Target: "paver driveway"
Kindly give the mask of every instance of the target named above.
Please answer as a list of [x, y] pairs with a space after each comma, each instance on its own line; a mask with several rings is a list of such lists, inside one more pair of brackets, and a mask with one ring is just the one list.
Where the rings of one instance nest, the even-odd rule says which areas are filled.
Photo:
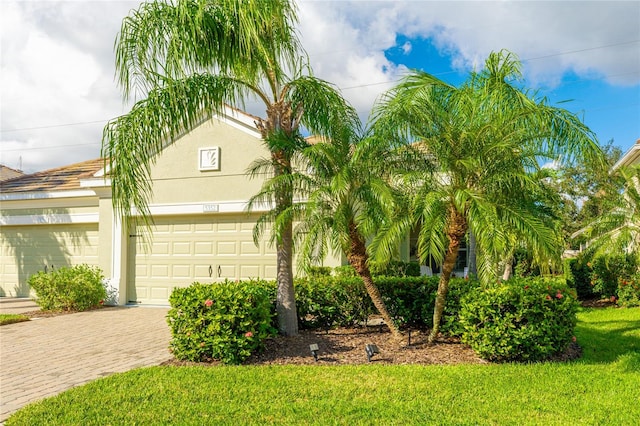
[[25, 405], [104, 376], [144, 366], [156, 365], [171, 358], [169, 351], [170, 332], [165, 318], [169, 308], [147, 307], [116, 307], [39, 319], [0, 327], [0, 422], [4, 422], [10, 414]]

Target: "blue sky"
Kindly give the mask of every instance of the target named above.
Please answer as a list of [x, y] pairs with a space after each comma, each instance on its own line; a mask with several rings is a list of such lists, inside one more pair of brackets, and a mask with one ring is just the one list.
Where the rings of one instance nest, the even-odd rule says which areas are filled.
[[[611, 140], [625, 152], [640, 136], [640, 84], [624, 85], [611, 85], [601, 75], [581, 76], [572, 71], [567, 71], [562, 74], [560, 82], [554, 85], [538, 83], [526, 80], [526, 74], [521, 86], [537, 91], [539, 95], [548, 98], [550, 104], [556, 105], [575, 113], [597, 136], [601, 144], [605, 144]], [[458, 69], [454, 69], [451, 65], [454, 59], [453, 55], [438, 51], [431, 39], [411, 38], [399, 34], [397, 41], [397, 45], [385, 51], [386, 57], [395, 64], [402, 64], [411, 69], [417, 69], [432, 74], [449, 83], [459, 86], [466, 78], [469, 72]], [[411, 46], [411, 50], [408, 54], [402, 49], [408, 42]], [[529, 61], [525, 58], [520, 57], [525, 69]], [[640, 74], [640, 62], [636, 72]], [[640, 50], [640, 42], [636, 46]]]
[[[505, 48], [517, 54], [523, 62], [524, 87], [536, 90], [552, 102], [573, 100], [561, 105], [579, 115], [596, 134], [602, 144], [614, 138], [615, 145], [626, 151], [640, 136], [640, 1], [418, 1], [296, 0], [299, 19], [298, 30], [316, 76], [334, 83], [365, 119], [381, 93], [391, 88], [411, 68], [421, 69], [454, 84], [464, 80], [470, 70], [481, 65], [490, 52]], [[1, 0], [0, 8], [0, 163], [32, 172], [99, 157], [102, 130], [107, 121], [130, 110], [115, 83], [113, 43], [123, 18], [141, 2], [126, 0]], [[264, 110], [251, 103], [246, 106], [251, 114], [264, 115]]]

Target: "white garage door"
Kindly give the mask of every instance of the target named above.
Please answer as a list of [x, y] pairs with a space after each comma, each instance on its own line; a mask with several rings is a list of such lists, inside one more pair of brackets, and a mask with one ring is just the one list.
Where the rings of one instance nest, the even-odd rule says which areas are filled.
[[62, 224], [56, 225], [3, 226], [0, 231], [0, 296], [28, 297], [30, 292], [27, 281], [32, 274], [42, 270], [85, 263], [91, 265], [98, 265], [98, 224]]
[[245, 215], [237, 216], [211, 215], [213, 216], [177, 216], [156, 218], [151, 240], [146, 244], [142, 230], [131, 232], [129, 237], [128, 302], [146, 304], [167, 304], [170, 293], [175, 287], [185, 287], [196, 281], [204, 283], [228, 279], [235, 280], [254, 278], [276, 279], [276, 251], [263, 242], [257, 248], [251, 237], [256, 220]]

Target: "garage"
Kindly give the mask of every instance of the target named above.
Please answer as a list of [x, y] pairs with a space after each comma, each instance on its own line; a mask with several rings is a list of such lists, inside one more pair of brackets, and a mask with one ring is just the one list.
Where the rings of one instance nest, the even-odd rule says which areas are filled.
[[215, 215], [173, 216], [156, 218], [151, 239], [147, 238], [142, 226], [131, 225], [128, 246], [127, 302], [141, 304], [167, 304], [172, 290], [177, 287], [185, 287], [196, 281], [205, 283], [226, 280], [239, 280], [255, 278], [268, 279], [276, 279], [276, 254], [275, 249], [262, 242], [258, 248], [254, 243], [252, 235], [256, 219], [245, 214]]
[[0, 296], [25, 297], [29, 296], [28, 278], [36, 272], [60, 267], [85, 263], [91, 265], [98, 265], [98, 223], [89, 224], [58, 224], [15, 226], [3, 226], [0, 235]]

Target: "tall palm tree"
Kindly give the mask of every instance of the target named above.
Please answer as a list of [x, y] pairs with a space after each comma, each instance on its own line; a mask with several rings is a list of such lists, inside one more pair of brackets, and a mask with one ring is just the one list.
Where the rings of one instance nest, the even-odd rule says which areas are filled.
[[582, 234], [589, 238], [587, 250], [594, 255], [609, 253], [633, 253], [640, 256], [640, 165], [620, 169], [616, 172], [619, 178], [623, 180], [623, 190], [618, 194], [618, 200], [616, 207], [595, 218], [590, 224], [573, 234], [574, 238]]
[[[361, 279], [376, 308], [390, 329], [394, 339], [399, 340], [402, 335], [390, 316], [379, 290], [373, 281], [369, 265], [370, 254], [367, 240], [373, 238], [382, 224], [394, 218], [399, 206], [399, 193], [393, 185], [394, 162], [400, 158], [399, 153], [387, 151], [387, 146], [372, 138], [361, 139], [355, 131], [344, 130], [342, 137], [318, 142], [301, 152], [301, 162], [304, 166], [294, 176], [295, 186], [302, 199], [293, 205], [290, 214], [300, 220], [295, 230], [299, 247], [299, 260], [303, 268], [322, 262], [329, 250], [342, 253]], [[269, 192], [279, 185], [275, 179], [265, 183], [263, 190]]]
[[[534, 172], [540, 169], [540, 161], [562, 159], [569, 162], [581, 155], [598, 156], [600, 152], [592, 133], [576, 116], [565, 110], [549, 105], [545, 99], [539, 99], [515, 85], [521, 76], [519, 60], [508, 51], [490, 54], [483, 71], [470, 73], [469, 78], [459, 87], [452, 86], [427, 73], [416, 71], [385, 95], [375, 109], [376, 132], [403, 143], [414, 142], [436, 165], [436, 174], [425, 174], [422, 187], [416, 192], [413, 207], [413, 222], [421, 224], [418, 241], [418, 251], [422, 260], [431, 256], [442, 265], [434, 313], [434, 326], [428, 341], [433, 342], [437, 336], [450, 280], [462, 240], [469, 231], [473, 232], [478, 249], [478, 275], [483, 282], [496, 278], [495, 259], [508, 251], [509, 233], [516, 233], [538, 255], [552, 258], [559, 253], [558, 241], [553, 228], [547, 225], [537, 212], [540, 194], [545, 191]], [[378, 243], [384, 252], [390, 250], [396, 240], [408, 230], [395, 224]]]
[[[172, 2], [156, 1], [143, 4], [124, 19], [115, 45], [117, 75], [125, 97], [142, 97], [128, 114], [112, 119], [103, 131], [102, 155], [107, 159], [110, 170], [114, 207], [126, 217], [133, 205], [147, 224], [151, 221], [148, 204], [152, 191], [150, 168], [159, 152], [181, 134], [194, 128], [205, 118], [222, 113], [226, 104], [243, 109], [245, 99], [255, 99], [263, 103], [266, 111], [264, 118], [257, 118], [256, 124], [271, 154], [276, 176], [290, 173], [292, 152], [298, 149], [299, 134], [302, 126], [317, 134], [331, 137], [332, 123], [349, 118], [353, 111], [331, 85], [312, 76], [294, 29], [297, 18], [294, 5], [288, 0], [177, 0]], [[276, 242], [278, 294], [277, 305], [280, 332], [286, 335], [297, 335], [297, 316], [293, 288], [291, 222], [283, 224]], [[292, 193], [286, 189], [275, 197], [276, 208], [284, 210], [292, 203]]]

